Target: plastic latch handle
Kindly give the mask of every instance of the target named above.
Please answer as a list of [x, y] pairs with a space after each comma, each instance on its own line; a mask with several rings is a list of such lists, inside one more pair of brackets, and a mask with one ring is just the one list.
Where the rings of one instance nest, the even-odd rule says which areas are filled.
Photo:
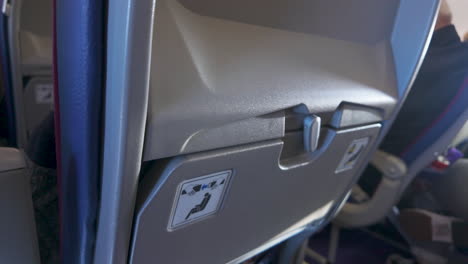
[[303, 123], [304, 121], [304, 146], [306, 151], [309, 152], [313, 152], [317, 150], [319, 141], [321, 124], [321, 118], [315, 115], [311, 115], [306, 117], [305, 117]]

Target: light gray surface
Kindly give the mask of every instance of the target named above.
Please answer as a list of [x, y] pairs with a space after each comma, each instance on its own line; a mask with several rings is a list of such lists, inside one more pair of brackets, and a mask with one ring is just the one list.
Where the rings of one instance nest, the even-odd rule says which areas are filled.
[[0, 147], [0, 172], [4, 172], [12, 170], [22, 169], [26, 167], [26, 165], [23, 154], [17, 149], [14, 148]]
[[[260, 246], [328, 204], [333, 205], [340, 203], [336, 199], [345, 193], [359, 166], [379, 133], [380, 125], [374, 125], [358, 129], [342, 130], [331, 136], [331, 143], [322, 145], [323, 150], [320, 156], [291, 169], [284, 169], [279, 163], [283, 144], [282, 140], [276, 140], [233, 148], [179, 157], [174, 159], [166, 166], [161, 168], [158, 162], [148, 171], [140, 185], [141, 189], [135, 226], [131, 263], [226, 263]], [[166, 228], [178, 185], [185, 180], [229, 169], [234, 171], [223, 208], [215, 215], [171, 232]], [[340, 160], [335, 157], [343, 155], [352, 139], [370, 137], [370, 144], [361, 154], [359, 162], [354, 168], [340, 173], [334, 173]], [[299, 227], [325, 216], [330, 210], [326, 210], [322, 215], [304, 222]], [[183, 252], [175, 253], [175, 250], [183, 248]]]
[[392, 29], [393, 21], [399, 1], [387, 1], [383, 2], [363, 0], [356, 0], [352, 2], [345, 0], [334, 0], [332, 4], [326, 1], [291, 0], [287, 1], [271, 0], [258, 0], [254, 1], [246, 0], [231, 1], [201, 0], [196, 1], [186, 0], [179, 0], [185, 7], [195, 13], [205, 16], [210, 16], [242, 23], [256, 25], [307, 34], [316, 34], [330, 38], [369, 44], [375, 44], [386, 38]]
[[[332, 27], [329, 32], [336, 38], [323, 34], [316, 25], [311, 27], [311, 32], [304, 33], [200, 15], [187, 9], [176, 0], [162, 0], [158, 2], [154, 19], [155, 24], [150, 88], [148, 118], [145, 140], [144, 160], [149, 160], [245, 143], [248, 136], [232, 134], [226, 136], [221, 140], [210, 138], [202, 144], [198, 141], [194, 147], [193, 139], [212, 130], [244, 120], [262, 116], [303, 104], [314, 114], [332, 112], [344, 101], [365, 105], [382, 110], [384, 118], [388, 118], [395, 106], [398, 96], [390, 43], [391, 31], [383, 29], [377, 36], [367, 36], [373, 40], [347, 38], [349, 25], [362, 33], [378, 24], [393, 24], [393, 16], [387, 15], [396, 12], [397, 4], [382, 1], [376, 6], [375, 1], [359, 0], [360, 5], [374, 8], [375, 14], [361, 18], [359, 11], [342, 19], [349, 23], [346, 28]], [[314, 22], [325, 24], [330, 23], [330, 17], [321, 15], [319, 21], [314, 21], [313, 17], [320, 13], [320, 7], [332, 11], [329, 15], [337, 20], [341, 10], [354, 6], [351, 10], [356, 10], [357, 3], [346, 1], [339, 1], [333, 5], [302, 0], [295, 0], [296, 6], [285, 17], [291, 17], [303, 11], [296, 8], [301, 5], [311, 5], [310, 21], [304, 20], [291, 26], [299, 28]], [[241, 1], [246, 9], [261, 15], [256, 18], [263, 21], [264, 14], [259, 1], [249, 5], [245, 1]], [[263, 137], [252, 142], [274, 138], [283, 132], [279, 125], [263, 132]], [[281, 8], [281, 1], [270, 1], [267, 10]], [[224, 3], [229, 6], [231, 1], [220, 1], [213, 9]], [[313, 9], [312, 3], [317, 3], [317, 8]]]
[[149, 78], [149, 60], [151, 53], [152, 19], [155, 1], [147, 0], [109, 0], [108, 5], [106, 83], [105, 93], [103, 159], [100, 206], [94, 264], [111, 264], [126, 263], [131, 236], [135, 201], [142, 157], [145, 125], [147, 109]]
[[[367, 226], [375, 223], [385, 218], [389, 211], [397, 202], [397, 197], [395, 193], [399, 186], [401, 186], [402, 179], [396, 179], [389, 177], [383, 177], [378, 186], [373, 196], [368, 200], [366, 200], [361, 203], [346, 203], [341, 210], [334, 222], [336, 224], [343, 227], [351, 228]], [[393, 163], [388, 166], [395, 166]], [[406, 167], [404, 167], [404, 171], [406, 172]]]
[[468, 120], [466, 121], [464, 125], [460, 131], [457, 135], [455, 139], [453, 140], [452, 145], [455, 146], [463, 142], [464, 141], [468, 140]]
[[372, 159], [370, 163], [382, 173], [383, 177], [393, 180], [398, 180], [402, 178], [407, 172], [406, 164], [400, 158], [388, 153], [379, 150], [374, 153]]
[[[0, 148], [0, 209], [2, 213], [0, 219], [0, 263], [23, 264], [29, 264], [40, 263], [33, 209], [32, 202], [32, 196], [30, 188], [30, 181], [25, 169], [25, 162], [21, 152], [15, 149], [4, 148]], [[1, 163], [9, 163], [6, 167]]]

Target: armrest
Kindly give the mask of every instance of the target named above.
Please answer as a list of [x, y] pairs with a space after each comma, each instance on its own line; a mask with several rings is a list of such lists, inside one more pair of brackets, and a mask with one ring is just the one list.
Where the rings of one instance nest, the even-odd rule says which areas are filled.
[[3, 172], [12, 170], [21, 169], [26, 167], [26, 163], [23, 155], [22, 152], [17, 149], [13, 148], [0, 147], [0, 172]]
[[353, 203], [346, 203], [341, 210], [334, 221], [340, 226], [349, 227], [361, 227], [373, 224], [383, 219], [397, 202], [399, 195], [399, 190], [402, 185], [402, 178], [406, 175], [407, 169], [406, 165], [401, 159], [383, 151], [377, 151], [374, 155], [371, 164], [375, 166], [382, 173], [383, 177], [373, 196], [368, 200], [362, 203], [355, 204]]
[[396, 180], [406, 175], [407, 171], [407, 167], [404, 161], [397, 157], [393, 155], [380, 150], [377, 150], [374, 155], [370, 163], [380, 171], [385, 178]]

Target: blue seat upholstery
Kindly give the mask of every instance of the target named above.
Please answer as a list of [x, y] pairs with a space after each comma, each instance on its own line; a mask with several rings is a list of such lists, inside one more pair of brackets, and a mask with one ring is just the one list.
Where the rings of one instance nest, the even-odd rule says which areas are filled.
[[454, 26], [450, 25], [435, 31], [426, 56], [411, 90], [395, 122], [380, 147], [384, 151], [399, 157], [409, 165], [419, 157], [429, 147], [440, 138], [468, 107], [468, 51], [468, 44], [461, 42]]
[[462, 84], [455, 95], [446, 107], [446, 109], [436, 116], [432, 123], [428, 125], [400, 155], [403, 160], [408, 163], [412, 162], [424, 152], [428, 146], [432, 144], [445, 133], [447, 128], [459, 118], [468, 107], [468, 77], [463, 80]]
[[99, 182], [100, 139], [101, 96], [103, 88], [103, 82], [104, 70], [103, 66], [105, 37], [104, 33], [105, 19], [104, 1], [84, 0], [56, 0], [55, 12], [56, 20], [56, 34], [55, 38], [56, 52], [56, 64], [58, 87], [60, 125], [59, 146], [59, 163], [61, 167], [59, 172], [61, 220], [61, 249], [62, 263], [92, 263], [96, 229]]
[[[398, 157], [404, 161], [407, 167], [413, 167], [413, 163], [425, 154], [440, 138], [446, 134], [468, 109], [468, 61], [468, 44], [461, 42], [454, 26], [450, 25], [435, 31], [425, 58], [415, 81], [395, 121], [381, 144], [379, 149]], [[372, 166], [368, 166], [358, 183], [368, 194], [372, 195], [380, 182], [380, 178], [375, 176], [381, 174]], [[441, 151], [449, 145], [442, 147]], [[430, 165], [426, 163], [421, 166]], [[430, 159], [425, 161], [430, 163]]]

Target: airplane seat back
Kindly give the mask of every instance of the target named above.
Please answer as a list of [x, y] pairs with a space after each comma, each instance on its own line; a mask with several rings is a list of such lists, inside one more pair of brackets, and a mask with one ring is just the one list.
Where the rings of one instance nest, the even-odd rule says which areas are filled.
[[330, 3], [323, 1], [213, 1], [160, 0], [155, 3], [148, 1], [115, 0], [109, 2], [107, 41], [107, 72], [102, 187], [95, 257], [96, 263], [174, 263], [238, 263], [304, 230], [317, 230], [332, 218], [395, 117], [424, 54], [434, 21], [438, 1], [337, 1]]

